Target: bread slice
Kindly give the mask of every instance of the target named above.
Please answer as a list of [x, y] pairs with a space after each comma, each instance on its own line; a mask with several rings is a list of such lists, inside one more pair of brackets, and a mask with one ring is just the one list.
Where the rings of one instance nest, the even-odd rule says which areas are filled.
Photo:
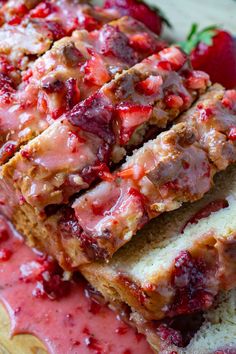
[[[81, 242], [91, 243], [108, 254], [108, 258], [112, 256], [115, 251], [131, 239], [141, 227], [151, 219], [166, 211], [177, 209], [184, 202], [200, 199], [210, 188], [214, 173], [224, 168], [236, 160], [236, 145], [231, 136], [236, 124], [236, 91], [225, 91], [217, 85], [210, 89], [180, 121], [184, 121], [192, 132], [195, 127], [197, 131], [196, 135], [197, 145], [191, 145], [186, 137], [188, 129], [182, 136], [177, 124], [175, 134], [171, 130], [167, 133], [163, 133], [154, 141], [148, 143], [131, 157], [127, 161], [114, 176], [113, 180], [103, 182], [77, 199], [72, 205], [79, 225], [82, 229], [80, 237]], [[197, 124], [193, 124], [193, 117], [206, 110], [212, 112], [211, 116], [198, 128]], [[231, 109], [224, 107], [224, 102], [231, 95], [235, 95], [228, 100], [232, 105]], [[178, 135], [180, 140], [175, 140]], [[207, 163], [209, 158], [212, 163]], [[179, 148], [179, 143], [183, 148]]]
[[[73, 179], [69, 185], [68, 192], [72, 194], [80, 189], [87, 182], [91, 183], [94, 178], [94, 174], [99, 172], [106, 173], [106, 170], [96, 170], [96, 163], [99, 168], [104, 166], [102, 159], [106, 160], [106, 147], [110, 151], [110, 146], [106, 141], [99, 144], [101, 138], [93, 135], [84, 131], [75, 125], [70, 124], [64, 118], [51, 126], [49, 130], [33, 141], [20, 153], [15, 156], [3, 169], [10, 178], [6, 178], [1, 179], [1, 206], [2, 212], [7, 214], [17, 220], [17, 227], [22, 230], [27, 234], [33, 225], [34, 231], [38, 230], [38, 217], [42, 216], [39, 206], [52, 205], [59, 194], [59, 197], [56, 203], [60, 204], [63, 200], [59, 200], [61, 192], [58, 193], [54, 188], [60, 189], [65, 192], [61, 187], [66, 188], [67, 180]], [[157, 100], [150, 123], [156, 126], [163, 127], [167, 124], [168, 120], [174, 119], [180, 112], [188, 107], [206, 87], [209, 83], [208, 78], [204, 73], [190, 71], [186, 70], [188, 64], [184, 55], [177, 48], [169, 48], [160, 55], [154, 55], [147, 60], [116, 78], [110, 85], [105, 85], [104, 94], [107, 97], [112, 96], [118, 103], [124, 99], [131, 100], [131, 97], [122, 97], [126, 95], [124, 89], [128, 83], [136, 83], [137, 79], [141, 80], [141, 87], [144, 82], [144, 88], [148, 83], [146, 80], [147, 76], [153, 76], [159, 79], [159, 74], [164, 81], [163, 85], [163, 91], [159, 91], [154, 96], [146, 96], [145, 93], [135, 96], [135, 100], [140, 99], [140, 104], [147, 98], [147, 103]], [[100, 149], [95, 157], [95, 172], [92, 168], [92, 174], [89, 175], [90, 166], [88, 166], [88, 172], [86, 172], [86, 181], [81, 180], [76, 174], [78, 171], [78, 156], [81, 157], [80, 152], [80, 144], [85, 149], [89, 148], [96, 149], [96, 144]], [[38, 179], [42, 178], [43, 183], [39, 188], [40, 196], [32, 199], [28, 206], [26, 202], [28, 198], [25, 198], [21, 191], [21, 182], [13, 176], [14, 172], [18, 173], [14, 164], [19, 162], [19, 171], [26, 183], [28, 179], [27, 174], [29, 173], [36, 184]], [[38, 165], [41, 158], [36, 157], [35, 166], [37, 170], [36, 175], [30, 165], [33, 161], [33, 154], [43, 153], [47, 156], [48, 152], [52, 153], [52, 160], [57, 164], [56, 171], [45, 166], [44, 162]], [[129, 125], [129, 130], [125, 132], [124, 136], [127, 140], [127, 133], [132, 135], [130, 141], [120, 142], [120, 135], [116, 136], [119, 144], [138, 144], [143, 138], [143, 133], [135, 131], [133, 135], [132, 132], [137, 128], [132, 126], [132, 116]], [[72, 117], [78, 119], [78, 108], [84, 108], [89, 107], [96, 118], [98, 112], [93, 112], [94, 97], [79, 105], [72, 113]], [[69, 151], [69, 158], [65, 157], [66, 166], [62, 166], [62, 161], [57, 159], [58, 153], [58, 146], [64, 145]], [[118, 149], [113, 149], [111, 157], [116, 162], [123, 156], [124, 148], [118, 146]], [[163, 92], [169, 97], [169, 86], [176, 95], [170, 94], [171, 106], [177, 99], [178, 103], [178, 107], [172, 107], [163, 100]], [[144, 110], [138, 105], [141, 110], [140, 118], [141, 118], [140, 126], [142, 126], [142, 118], [148, 116], [144, 114], [150, 111], [150, 106], [146, 105]], [[44, 198], [44, 189], [47, 183], [51, 189], [47, 191]], [[62, 129], [62, 141], [60, 141], [59, 129]], [[90, 146], [83, 143], [86, 139], [91, 142]], [[77, 133], [81, 132], [84, 137], [80, 139]], [[105, 107], [100, 107], [106, 115], [106, 104]], [[38, 240], [33, 236], [29, 236], [30, 239]], [[37, 210], [34, 203], [38, 200]], [[101, 129], [102, 133], [106, 133], [106, 129]], [[63, 134], [63, 129], [70, 134]], [[70, 176], [64, 171], [72, 172]], [[43, 244], [48, 246], [49, 240]], [[155, 67], [160, 62], [160, 68]], [[195, 88], [190, 88], [193, 82]], [[198, 88], [196, 88], [196, 76], [197, 80]], [[26, 222], [28, 217], [31, 222]], [[52, 226], [57, 227], [57, 222]], [[78, 154], [72, 154], [78, 150]], [[49, 234], [46, 231], [45, 238]], [[57, 248], [53, 247], [53, 253]], [[58, 145], [56, 142], [59, 137]], [[32, 186], [33, 181], [29, 182]], [[23, 211], [24, 216], [20, 215]], [[40, 240], [37, 245], [42, 243]], [[143, 81], [143, 75], [146, 77]], [[175, 84], [173, 87], [173, 78]], [[14, 120], [8, 119], [8, 122]], [[67, 150], [64, 150], [66, 156]], [[41, 138], [42, 144], [39, 143]], [[30, 159], [26, 158], [31, 155]], [[86, 154], [87, 157], [92, 155]], [[120, 107], [121, 111], [124, 107]], [[99, 121], [97, 125], [99, 129]], [[27, 171], [25, 175], [25, 167]], [[64, 181], [62, 183], [61, 176]], [[9, 148], [10, 152], [13, 150]], [[65, 194], [68, 199], [69, 196]]]
[[[79, 223], [79, 218], [84, 217], [86, 212], [90, 213], [91, 207], [87, 207], [88, 199], [84, 200], [86, 208], [77, 213], [77, 205], [73, 206], [74, 210], [69, 205], [50, 217], [46, 217], [40, 213], [28, 203], [20, 199], [21, 195], [17, 194], [18, 190], [9, 193], [10, 189], [14, 189], [11, 183], [6, 183], [6, 171], [3, 167], [2, 196], [6, 189], [5, 196], [9, 206], [9, 195], [19, 199], [19, 204], [13, 208], [13, 212], [10, 216], [18, 230], [29, 239], [38, 239], [39, 243], [43, 242], [45, 247], [55, 239], [63, 244], [63, 248], [67, 255], [72, 267], [76, 267], [84, 261], [88, 262], [98, 258], [110, 258], [114, 252], [131, 238], [135, 232], [151, 218], [164, 212], [178, 208], [182, 202], [201, 198], [210, 188], [215, 170], [214, 166], [209, 163], [206, 153], [194, 142], [194, 132], [182, 122], [168, 131], [160, 134], [156, 139], [148, 142], [131, 157], [123, 167], [123, 171], [130, 171], [129, 166], [138, 163], [140, 167], [137, 171], [137, 177], [144, 177], [141, 185], [147, 196], [142, 195], [142, 190], [137, 189], [136, 180], [122, 178], [118, 174], [116, 179], [111, 176], [113, 182], [102, 182], [98, 187], [91, 191], [93, 197], [101, 203], [94, 206], [92, 210], [97, 214], [86, 217], [88, 226], [92, 222], [99, 224], [99, 217], [102, 223], [107, 221], [107, 233], [100, 237], [91, 237], [83, 232]], [[176, 171], [181, 187], [177, 189], [168, 183], [162, 187], [157, 186], [148, 181], [148, 173], [161, 165], [168, 168], [171, 161], [174, 166], [170, 170], [174, 175]], [[110, 229], [110, 236], [108, 228], [110, 217], [106, 221], [99, 210], [109, 207], [110, 203], [116, 203], [117, 197], [119, 201], [115, 215], [117, 222], [111, 223], [114, 229]], [[57, 257], [56, 247], [53, 247], [53, 255]], [[188, 164], [188, 169], [179, 167], [183, 165]], [[122, 236], [123, 230], [127, 230], [125, 237]], [[147, 166], [146, 178], [143, 172]], [[1, 210], [5, 211], [3, 200]], [[119, 200], [119, 190], [123, 191]]]
[[205, 310], [211, 306], [215, 297], [220, 290], [230, 289], [236, 286], [236, 220], [234, 216], [236, 211], [236, 165], [218, 176], [214, 190], [199, 201], [190, 205], [186, 205], [177, 211], [163, 215], [142, 229], [135, 238], [117, 252], [108, 264], [97, 262], [79, 267], [81, 272], [94, 287], [100, 291], [109, 302], [120, 304], [124, 303], [148, 320], [158, 320], [163, 318]]
[[[212, 178], [217, 170], [216, 166], [208, 160], [208, 153], [198, 142], [194, 142], [194, 129], [185, 122], [177, 125], [167, 132], [162, 133], [154, 140], [147, 143], [130, 157], [120, 170], [111, 175], [108, 174], [109, 181], [103, 182], [76, 200], [71, 207], [66, 207], [56, 213], [52, 210], [53, 215], [46, 218], [28, 203], [21, 199], [24, 186], [23, 182], [16, 190], [19, 191], [19, 204], [14, 210], [12, 218], [17, 228], [26, 236], [29, 241], [37, 247], [50, 248], [53, 256], [58, 258], [62, 265], [71, 268], [77, 268], [80, 264], [98, 259], [109, 259], [118, 249], [132, 238], [140, 228], [153, 218], [166, 211], [170, 211], [180, 207], [183, 202], [198, 200], [209, 190], [212, 184]], [[206, 95], [206, 100], [211, 94], [216, 107], [223, 111], [225, 120], [230, 122], [230, 126], [220, 133], [227, 138], [226, 141], [232, 142], [228, 137], [232, 121], [235, 116], [233, 109], [223, 107], [222, 101], [225, 97], [224, 90], [216, 84]], [[8, 190], [13, 185], [7, 182], [7, 173], [11, 170], [2, 170], [5, 177], [1, 180], [8, 186], [6, 194], [9, 200], [9, 194], [15, 196], [14, 188], [11, 194]], [[227, 160], [229, 164], [233, 162], [231, 152]], [[29, 186], [32, 187], [32, 180], [28, 180]], [[4, 199], [1, 205], [4, 212]], [[5, 185], [1, 188], [4, 192]], [[213, 125], [209, 129], [214, 130]], [[195, 110], [199, 109], [197, 104]], [[192, 117], [192, 110], [189, 115]]]
[[152, 53], [157, 52], [165, 47], [165, 43], [138, 21], [128, 17], [124, 17], [105, 25], [101, 29], [90, 32], [84, 30], [75, 32], [70, 36], [55, 42], [52, 48], [36, 61], [32, 67], [24, 76], [23, 82], [13, 94], [7, 96], [7, 100], [0, 102], [0, 114], [1, 118], [0, 127], [0, 163], [7, 161], [21, 145], [41, 133], [61, 115], [72, 108], [75, 104], [89, 96], [110, 80], [118, 73], [129, 68]]
[[[40, 135], [31, 141], [7, 163], [3, 167], [3, 177], [10, 184], [14, 184], [17, 193], [21, 194], [23, 199], [39, 212], [45, 212], [45, 207], [66, 203], [73, 194], [89, 187], [98, 177], [109, 178], [109, 167], [111, 162], [118, 163], [130, 148], [139, 145], [146, 137], [149, 132], [150, 127], [163, 128], [184, 110], [188, 108], [201, 92], [205, 91], [206, 87], [209, 83], [208, 76], [203, 73], [188, 70], [188, 80], [185, 75], [188, 65], [185, 55], [178, 49], [173, 46], [145, 59], [142, 63], [136, 65], [113, 80], [87, 99], [76, 106], [64, 116], [59, 119]], [[148, 90], [149, 85], [154, 85], [154, 93], [150, 96], [145, 90], [138, 93], [136, 88], [141, 86]], [[191, 77], [195, 85], [194, 75], [198, 76], [198, 88], [191, 89]], [[169, 98], [177, 102], [177, 106], [171, 108], [167, 102]], [[165, 69], [161, 68], [165, 61]], [[172, 94], [168, 94], [171, 88]]]
[[[89, 31], [100, 28], [103, 24], [111, 21], [119, 17], [117, 13], [113, 13], [99, 8], [96, 9], [87, 4], [68, 0], [54, 0], [47, 3], [44, 7], [36, 0], [20, 0], [16, 1], [10, 1], [4, 5], [0, 14], [2, 22], [6, 22], [0, 28], [0, 54], [7, 54], [10, 59], [12, 64], [17, 66], [19, 69], [24, 70], [28, 67], [33, 56], [37, 57], [45, 53], [51, 46], [54, 41], [71, 34], [75, 29], [88, 29]], [[36, 8], [29, 9], [37, 4]]]
[[[43, 56], [36, 61], [32, 69], [32, 76], [30, 77], [28, 85], [21, 84], [27, 93], [31, 91], [36, 92], [39, 109], [44, 109], [54, 119], [56, 119], [79, 101], [83, 100], [89, 96], [121, 72], [128, 69], [150, 55], [156, 53], [168, 45], [140, 22], [130, 17], [125, 16], [104, 25], [99, 29], [91, 32], [84, 30], [78, 31], [74, 31], [70, 37], [65, 37], [60, 40], [55, 42], [52, 48]], [[63, 86], [69, 79], [75, 81], [75, 87], [70, 88], [77, 90], [78, 97], [70, 98], [72, 102], [66, 102], [68, 94]], [[44, 102], [40, 104], [40, 99], [43, 94]], [[42, 107], [43, 103], [46, 107]]]

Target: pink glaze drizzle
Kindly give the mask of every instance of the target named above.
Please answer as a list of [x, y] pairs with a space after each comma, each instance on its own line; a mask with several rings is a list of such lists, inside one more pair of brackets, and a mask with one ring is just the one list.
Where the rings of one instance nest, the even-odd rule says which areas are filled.
[[151, 354], [152, 352], [144, 338], [134, 332], [134, 330], [118, 320], [115, 315], [105, 305], [98, 305], [95, 312], [93, 306], [91, 306], [91, 299], [87, 298], [84, 293], [85, 285], [82, 280], [71, 284], [71, 288], [69, 294], [59, 300], [52, 301], [48, 298], [36, 298], [31, 294], [35, 287], [35, 282], [24, 282], [20, 279], [21, 275], [20, 268], [23, 264], [37, 260], [38, 255], [31, 250], [24, 244], [22, 239], [11, 230], [4, 218], [0, 214], [0, 250], [7, 249], [11, 251], [10, 259], [5, 261], [0, 261], [0, 299], [9, 313], [11, 324], [11, 334], [28, 333], [37, 336], [46, 346], [50, 354], [85, 354], [89, 353], [93, 354]]

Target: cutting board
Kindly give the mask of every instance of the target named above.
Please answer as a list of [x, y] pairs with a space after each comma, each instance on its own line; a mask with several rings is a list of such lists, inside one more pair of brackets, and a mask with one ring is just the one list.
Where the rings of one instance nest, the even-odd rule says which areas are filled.
[[46, 350], [43, 344], [36, 338], [32, 336], [23, 334], [15, 336], [12, 338], [9, 337], [10, 329], [10, 325], [7, 313], [2, 305], [0, 305], [0, 354], [47, 354]]
[[[193, 22], [199, 23], [201, 27], [213, 24], [216, 24], [236, 34], [236, 23], [235, 19], [236, 9], [236, 0], [181, 0], [149, 0], [149, 4], [157, 5], [162, 9], [172, 24], [173, 26], [172, 30], [165, 28], [164, 35], [165, 38], [175, 40], [183, 40], [186, 36], [190, 27]], [[10, 329], [10, 325], [7, 314], [3, 306], [0, 304], [0, 354], [46, 354], [46, 350], [43, 344], [35, 337], [28, 335], [18, 335], [13, 338], [9, 338]]]

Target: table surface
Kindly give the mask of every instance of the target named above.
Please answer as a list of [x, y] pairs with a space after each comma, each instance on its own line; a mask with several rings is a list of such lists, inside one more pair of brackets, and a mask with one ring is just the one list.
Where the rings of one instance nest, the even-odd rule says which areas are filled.
[[146, 0], [151, 4], [156, 4], [162, 9], [174, 27], [170, 30], [168, 29], [164, 31], [164, 35], [170, 38], [173, 38], [177, 40], [182, 40], [186, 38], [192, 23], [198, 23], [201, 28], [211, 25], [217, 25], [236, 34], [236, 23], [235, 19], [236, 11], [236, 0]]
[[[216, 24], [232, 32], [236, 35], [236, 23], [235, 19], [236, 9], [236, 0], [157, 0], [147, 0], [150, 4], [157, 5], [162, 9], [172, 24], [174, 28], [164, 30], [164, 36], [169, 39], [179, 40], [183, 40], [186, 36], [193, 22], [199, 23], [200, 27]], [[10, 324], [5, 309], [0, 304], [0, 354], [45, 354], [44, 346], [37, 339], [32, 336], [26, 335], [18, 335], [11, 339], [9, 337]]]

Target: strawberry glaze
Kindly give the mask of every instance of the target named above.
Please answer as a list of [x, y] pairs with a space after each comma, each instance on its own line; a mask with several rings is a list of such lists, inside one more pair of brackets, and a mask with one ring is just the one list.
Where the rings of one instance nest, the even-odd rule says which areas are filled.
[[68, 294], [63, 296], [59, 299], [52, 301], [47, 296], [42, 298], [33, 296], [36, 284], [29, 275], [26, 282], [22, 280], [22, 269], [27, 272], [29, 270], [26, 265], [32, 264], [32, 261], [37, 262], [39, 255], [31, 251], [28, 247], [24, 245], [22, 238], [18, 235], [14, 234], [4, 218], [0, 215], [0, 250], [8, 250], [12, 253], [8, 260], [0, 260], [1, 265], [0, 272], [0, 299], [3, 303], [9, 314], [11, 322], [11, 334], [14, 335], [18, 333], [28, 333], [33, 334], [44, 342], [50, 353], [65, 354], [74, 354], [78, 353], [83, 354], [91, 353], [104, 354], [122, 354], [127, 353], [132, 354], [151, 354], [152, 352], [145, 340], [142, 336], [136, 335], [134, 331], [125, 324], [120, 322], [112, 312], [104, 305], [98, 305], [85, 296], [85, 289], [86, 285], [83, 280], [78, 280], [70, 283], [70, 290]]

